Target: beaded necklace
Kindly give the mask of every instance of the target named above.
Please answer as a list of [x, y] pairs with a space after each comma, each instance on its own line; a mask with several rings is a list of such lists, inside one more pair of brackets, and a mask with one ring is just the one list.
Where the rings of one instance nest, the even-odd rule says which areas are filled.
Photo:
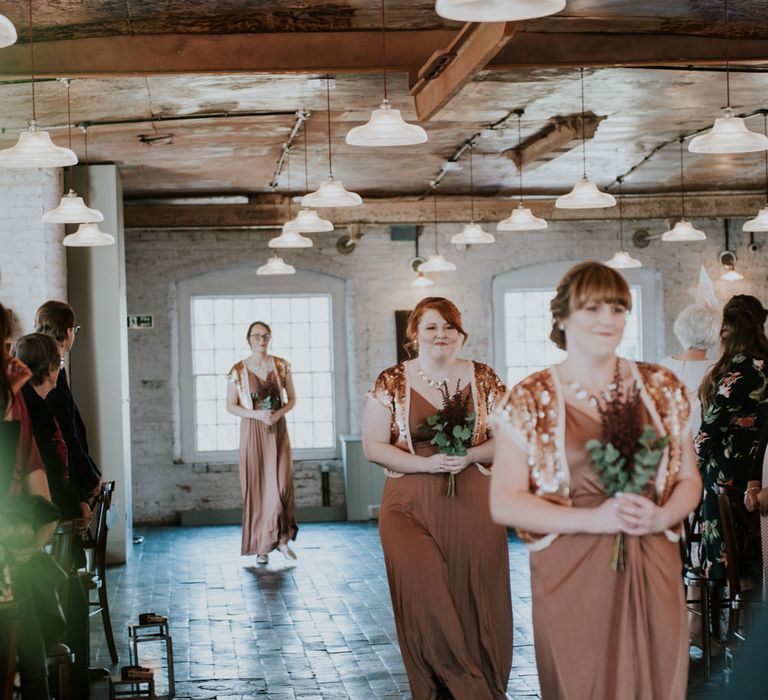
[[449, 379], [448, 377], [443, 378], [441, 381], [432, 379], [428, 377], [421, 367], [420, 362], [416, 368], [417, 376], [423, 381], [432, 387], [438, 388], [448, 383]]

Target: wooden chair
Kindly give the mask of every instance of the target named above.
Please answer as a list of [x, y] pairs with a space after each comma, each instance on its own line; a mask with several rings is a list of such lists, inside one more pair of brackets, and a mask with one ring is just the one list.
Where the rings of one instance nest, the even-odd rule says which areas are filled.
[[[59, 601], [63, 610], [67, 610], [69, 587], [69, 578], [72, 574], [73, 568], [73, 540], [77, 535], [74, 520], [59, 521], [50, 544], [47, 548], [50, 554], [56, 562], [67, 575], [68, 580], [61, 585], [58, 590]], [[56, 689], [56, 696], [58, 700], [68, 700], [72, 699], [71, 674], [71, 668], [75, 661], [75, 656], [65, 644], [59, 644], [56, 649], [48, 651], [47, 664], [49, 671], [49, 677], [56, 676], [53, 682]]]
[[17, 641], [17, 628], [22, 616], [18, 602], [11, 602], [0, 603], [0, 650], [0, 672], [2, 680], [0, 687], [0, 700], [13, 700], [13, 681], [16, 671]]
[[744, 641], [741, 616], [741, 611], [748, 611], [762, 604], [762, 591], [759, 585], [746, 590], [742, 589], [742, 564], [753, 559], [753, 553], [759, 541], [759, 520], [747, 511], [743, 504], [743, 490], [730, 486], [719, 486], [718, 502], [725, 550], [727, 578], [729, 591], [728, 626], [725, 641], [727, 649], [734, 641]]
[[684, 563], [683, 572], [683, 580], [686, 587], [698, 591], [698, 598], [686, 598], [686, 604], [689, 611], [701, 617], [702, 649], [705, 667], [705, 680], [711, 677], [711, 643], [713, 624], [719, 610], [728, 606], [728, 600], [724, 593], [728, 580], [723, 577], [712, 578], [704, 574], [694, 555], [694, 547], [701, 542], [701, 514], [698, 510], [683, 522], [683, 532], [681, 538], [681, 551]]
[[91, 554], [88, 558], [89, 563], [83, 575], [85, 587], [90, 591], [97, 590], [97, 600], [89, 600], [89, 604], [92, 608], [90, 615], [101, 613], [102, 622], [108, 647], [113, 664], [118, 664], [118, 657], [112, 627], [106, 581], [106, 551], [108, 531], [107, 520], [107, 514], [110, 507], [115, 485], [114, 481], [103, 483], [95, 505], [95, 514], [86, 539], [83, 546], [87, 550], [91, 550]]

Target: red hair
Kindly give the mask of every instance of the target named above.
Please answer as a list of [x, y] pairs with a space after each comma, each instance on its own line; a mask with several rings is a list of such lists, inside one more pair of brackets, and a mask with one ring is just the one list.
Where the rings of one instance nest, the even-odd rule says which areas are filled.
[[426, 297], [418, 303], [409, 316], [406, 328], [406, 334], [408, 341], [405, 346], [409, 353], [414, 349], [418, 331], [418, 326], [425, 312], [431, 309], [437, 312], [463, 336], [463, 342], [466, 342], [468, 336], [467, 332], [463, 329], [461, 322], [461, 313], [452, 301], [443, 297]]

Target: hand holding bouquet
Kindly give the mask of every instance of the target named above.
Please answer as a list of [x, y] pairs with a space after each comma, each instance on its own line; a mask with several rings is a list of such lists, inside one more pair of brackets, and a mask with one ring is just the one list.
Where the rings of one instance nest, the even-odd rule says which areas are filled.
[[[253, 407], [255, 410], [270, 411], [275, 411], [282, 407], [280, 387], [272, 377], [270, 377], [261, 383], [260, 390], [256, 392], [251, 392], [251, 398], [253, 402]], [[272, 423], [267, 424], [272, 426]]]
[[[655, 474], [669, 440], [667, 436], [659, 437], [651, 425], [640, 425], [640, 392], [635, 384], [625, 392], [621, 387], [618, 362], [611, 390], [605, 398], [596, 402], [601, 421], [602, 439], [591, 439], [585, 444], [598, 474], [605, 494], [611, 497], [619, 493], [643, 494]], [[623, 571], [625, 566], [624, 532], [618, 532], [611, 564], [611, 571]]]
[[[440, 387], [442, 398], [442, 407], [439, 412], [427, 418], [426, 426], [433, 434], [430, 444], [435, 445], [441, 454], [452, 455], [467, 455], [467, 449], [471, 444], [476, 414], [469, 411], [470, 394], [462, 396], [460, 379], [457, 383], [455, 392], [451, 394], [446, 381]], [[455, 482], [455, 474], [449, 473], [446, 496], [452, 497], [456, 495]]]

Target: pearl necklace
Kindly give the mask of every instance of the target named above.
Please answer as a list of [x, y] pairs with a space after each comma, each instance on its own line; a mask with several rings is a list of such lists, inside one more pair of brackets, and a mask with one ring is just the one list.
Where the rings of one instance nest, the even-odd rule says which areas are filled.
[[[572, 391], [575, 397], [580, 400], [585, 400], [593, 406], [598, 406], [598, 397], [591, 393], [576, 380], [568, 382], [568, 386]], [[607, 402], [611, 399], [613, 392], [617, 389], [618, 385], [616, 381], [611, 381], [600, 393], [600, 398]], [[618, 374], [619, 363], [617, 358], [615, 375]]]
[[439, 388], [439, 387], [448, 383], [448, 377], [446, 377], [441, 381], [434, 380], [428, 377], [424, 372], [419, 364], [416, 369], [417, 376], [423, 381], [432, 387]]
[[[574, 393], [575, 398], [588, 401], [591, 405], [596, 406], [598, 405], [598, 398], [594, 395], [590, 395], [589, 391], [581, 385], [578, 381], [575, 380], [568, 383], [568, 385]], [[617, 387], [617, 383], [611, 382], [601, 393], [601, 398], [606, 401], [610, 400], [611, 394]]]

